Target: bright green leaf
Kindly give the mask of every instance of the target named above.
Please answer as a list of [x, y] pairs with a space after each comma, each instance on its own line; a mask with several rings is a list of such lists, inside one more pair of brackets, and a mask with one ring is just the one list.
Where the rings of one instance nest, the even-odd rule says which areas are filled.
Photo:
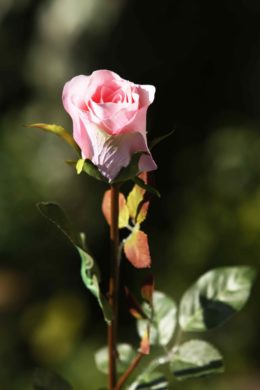
[[[176, 325], [177, 319], [177, 308], [175, 302], [169, 297], [163, 293], [156, 290], [153, 295], [153, 308], [154, 312], [152, 321], [150, 329], [150, 343], [154, 345], [167, 345], [173, 336]], [[142, 338], [147, 328], [147, 320], [138, 320], [137, 323], [138, 334]], [[149, 305], [145, 303], [143, 306], [144, 311], [150, 318], [151, 314], [151, 310]]]
[[101, 308], [103, 312], [105, 320], [110, 323], [112, 316], [111, 311], [111, 307], [102, 293], [99, 286], [99, 273], [98, 268], [95, 263], [93, 258], [87, 253], [85, 245], [85, 237], [83, 233], [79, 234], [75, 232], [65, 214], [63, 210], [58, 204], [50, 202], [42, 202], [37, 204], [40, 211], [44, 216], [63, 232], [66, 236], [72, 243], [77, 250], [80, 256], [81, 260], [81, 276], [85, 285], [92, 293], [96, 297]]
[[[135, 357], [136, 353], [134, 349], [131, 345], [124, 343], [117, 345], [117, 349], [119, 357], [118, 356], [117, 365], [117, 372], [122, 373], [126, 370], [133, 359]], [[96, 365], [99, 370], [100, 371], [105, 374], [108, 374], [109, 370], [109, 362], [108, 349], [107, 347], [103, 347], [95, 353], [95, 359]]]
[[179, 346], [177, 351], [174, 352], [171, 359], [170, 366], [176, 378], [180, 379], [186, 379], [192, 377], [197, 377], [215, 373], [224, 372], [223, 360], [221, 355], [217, 349], [207, 342], [200, 340], [191, 340]]
[[78, 154], [80, 154], [80, 149], [79, 147], [70, 133], [63, 128], [62, 126], [53, 124], [37, 123], [33, 124], [27, 125], [27, 127], [34, 128], [38, 128], [43, 130], [54, 134], [60, 137], [71, 146], [75, 149]]
[[235, 267], [222, 267], [208, 272], [198, 279], [198, 280], [184, 295], [180, 304], [180, 314], [179, 319], [181, 327], [184, 331], [204, 331], [219, 326], [231, 317], [236, 312], [243, 308], [249, 297], [252, 285], [256, 276], [256, 272], [254, 268], [243, 266]]
[[72, 390], [72, 386], [66, 381], [57, 374], [45, 369], [41, 368], [37, 368], [34, 373], [33, 378], [33, 389], [36, 390]]

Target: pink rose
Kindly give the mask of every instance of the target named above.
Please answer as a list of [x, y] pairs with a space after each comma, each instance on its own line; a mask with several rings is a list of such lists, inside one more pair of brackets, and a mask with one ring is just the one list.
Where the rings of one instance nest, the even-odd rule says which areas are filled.
[[123, 79], [114, 72], [107, 70], [99, 70], [94, 72], [90, 76], [78, 75], [65, 84], [62, 97], [65, 109], [71, 117], [73, 122], [73, 137], [80, 148], [84, 159], [90, 159], [98, 168], [102, 175], [110, 181], [114, 180], [122, 168], [128, 166], [134, 153], [145, 152], [139, 159], [139, 172], [155, 170], [157, 167], [148, 149], [146, 135], [146, 115], [148, 106], [154, 101], [155, 87], [151, 85], [138, 85]]

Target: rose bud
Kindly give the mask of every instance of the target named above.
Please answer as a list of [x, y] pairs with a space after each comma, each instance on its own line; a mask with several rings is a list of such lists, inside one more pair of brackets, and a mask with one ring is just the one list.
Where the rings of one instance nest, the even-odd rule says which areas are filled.
[[89, 159], [109, 182], [115, 180], [121, 169], [129, 165], [134, 154], [140, 152], [144, 152], [139, 159], [138, 166], [139, 171], [135, 173], [151, 171], [157, 168], [148, 148], [146, 136], [146, 116], [149, 105], [154, 101], [155, 87], [151, 85], [139, 85], [123, 79], [114, 72], [107, 70], [99, 70], [94, 72], [90, 76], [80, 75], [75, 77], [65, 84], [62, 97], [65, 109], [71, 117], [73, 122], [73, 136], [81, 151], [83, 159]]

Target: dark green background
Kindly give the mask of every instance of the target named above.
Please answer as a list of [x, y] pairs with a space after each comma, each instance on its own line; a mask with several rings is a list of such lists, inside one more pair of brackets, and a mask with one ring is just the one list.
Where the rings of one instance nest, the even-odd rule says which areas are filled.
[[[156, 286], [178, 300], [186, 288], [203, 272], [219, 265], [249, 264], [258, 267], [260, 250], [260, 139], [259, 130], [260, 108], [260, 3], [256, 0], [182, 0], [141, 1], [137, 0], [41, 0], [1, 0], [0, 7], [0, 138], [0, 162], [1, 166], [0, 205], [0, 389], [13, 390], [29, 389], [34, 368], [40, 366], [50, 368], [65, 376], [77, 390], [96, 389], [106, 381], [94, 368], [93, 352], [106, 342], [105, 327], [95, 300], [85, 289], [80, 279], [78, 255], [58, 231], [39, 215], [35, 207], [36, 201], [53, 200], [60, 202], [76, 225], [86, 232], [88, 244], [104, 273], [104, 287], [107, 281], [108, 261], [108, 229], [101, 214], [100, 206], [105, 186], [83, 175], [78, 176], [63, 161], [73, 158], [73, 151], [58, 139], [40, 131], [24, 128], [23, 124], [36, 122], [57, 123], [71, 129], [71, 123], [62, 106], [61, 94], [64, 83], [76, 74], [88, 74], [97, 69], [110, 69], [137, 83], [150, 83], [156, 86], [156, 100], [149, 110], [149, 136], [153, 138], [176, 128], [176, 133], [153, 152], [159, 167], [154, 179], [163, 198], [153, 200], [149, 217], [144, 227], [149, 236]], [[260, 386], [258, 370], [259, 344], [259, 286], [257, 282], [250, 301], [244, 310], [225, 326], [206, 336], [225, 354], [226, 374], [212, 378], [190, 381], [176, 385], [176, 389], [254, 389]], [[134, 270], [124, 259], [122, 266], [122, 286], [127, 284], [138, 294], [138, 286], [146, 272]], [[127, 313], [122, 299], [120, 339], [138, 344], [133, 322]]]

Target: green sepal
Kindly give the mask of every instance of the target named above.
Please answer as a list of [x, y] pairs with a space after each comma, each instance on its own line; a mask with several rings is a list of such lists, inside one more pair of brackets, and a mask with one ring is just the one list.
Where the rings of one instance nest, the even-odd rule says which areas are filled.
[[149, 150], [152, 150], [155, 146], [163, 141], [169, 137], [174, 133], [176, 129], [174, 129], [168, 133], [154, 139], [149, 142]]
[[217, 327], [224, 323], [234, 314], [243, 308], [249, 298], [252, 285], [256, 277], [256, 269], [246, 266], [238, 266], [236, 267], [223, 267], [212, 270], [201, 276], [183, 296], [180, 303], [179, 318], [180, 325], [183, 331], [189, 332], [194, 331], [203, 331]]
[[135, 183], [136, 184], [143, 189], [144, 189], [149, 192], [155, 195], [160, 198], [161, 196], [158, 190], [154, 188], [154, 187], [150, 185], [145, 183], [140, 177], [137, 176], [133, 178], [133, 180]]
[[51, 124], [39, 123], [36, 123], [32, 124], [26, 125], [26, 127], [33, 128], [38, 128], [45, 131], [52, 133], [58, 136], [64, 140], [67, 143], [74, 148], [74, 149], [80, 156], [80, 149], [79, 147], [70, 133], [61, 126], [59, 125]]
[[201, 340], [190, 340], [179, 346], [177, 351], [173, 351], [172, 356], [170, 360], [170, 367], [174, 375], [177, 379], [182, 380], [190, 378], [203, 376], [211, 374], [220, 373], [224, 371], [223, 359], [221, 355], [217, 349], [209, 343]]
[[51, 202], [41, 202], [37, 204], [37, 206], [41, 213], [59, 229], [60, 229], [71, 242], [77, 250], [80, 256], [81, 260], [81, 275], [83, 282], [85, 285], [97, 299], [100, 306], [103, 312], [104, 318], [107, 323], [110, 323], [112, 316], [112, 311], [110, 306], [108, 302], [102, 293], [100, 289], [99, 282], [99, 272], [98, 268], [91, 255], [87, 252], [85, 244], [85, 237], [84, 233], [76, 233], [65, 214], [63, 210], [58, 204]]
[[36, 390], [71, 390], [73, 389], [71, 385], [65, 380], [57, 374], [53, 372], [46, 369], [41, 368], [37, 368], [34, 373], [33, 378], [33, 389]]
[[128, 166], [121, 169], [119, 173], [116, 178], [111, 182], [113, 183], [122, 182], [133, 179], [139, 172], [140, 174], [139, 166], [139, 162], [140, 158], [143, 154], [147, 154], [147, 152], [143, 151], [139, 151], [141, 152], [134, 153]]
[[87, 159], [80, 159], [77, 161], [71, 160], [67, 160], [66, 162], [67, 164], [73, 166], [76, 170], [78, 175], [79, 174], [82, 172], [84, 172], [90, 176], [100, 181], [106, 182], [107, 183], [108, 181], [100, 172], [97, 167], [93, 164], [91, 160]]

